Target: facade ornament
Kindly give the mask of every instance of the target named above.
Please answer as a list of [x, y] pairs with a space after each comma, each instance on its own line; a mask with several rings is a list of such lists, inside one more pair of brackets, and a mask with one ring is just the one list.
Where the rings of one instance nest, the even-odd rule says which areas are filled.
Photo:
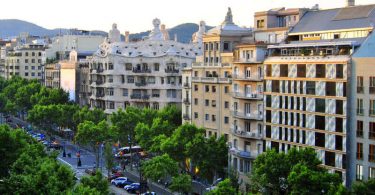
[[156, 18], [155, 18], [152, 23], [153, 23], [154, 29], [150, 32], [149, 37], [150, 40], [163, 40], [163, 34], [160, 29], [160, 25], [161, 23], [160, 19]]
[[170, 40], [169, 33], [167, 29], [166, 28], [165, 24], [162, 24], [161, 27], [161, 31], [163, 35], [163, 39], [166, 40]]
[[108, 36], [110, 44], [111, 43], [120, 42], [121, 40], [121, 36], [120, 32], [117, 28], [117, 24], [115, 22], [112, 26], [112, 28], [109, 32]]
[[200, 21], [199, 28], [197, 32], [195, 32], [192, 36], [192, 42], [195, 43], [202, 43], [203, 39], [203, 36], [206, 31], [206, 25], [204, 21]]
[[233, 22], [233, 17], [232, 12], [230, 7], [228, 7], [228, 9], [227, 14], [223, 23], [222, 24], [222, 25], [226, 25], [227, 24], [231, 25], [235, 24]]

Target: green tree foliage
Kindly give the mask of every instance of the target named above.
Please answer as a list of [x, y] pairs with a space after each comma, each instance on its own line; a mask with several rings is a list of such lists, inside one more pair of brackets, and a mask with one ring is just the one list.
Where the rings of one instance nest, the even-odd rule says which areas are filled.
[[115, 129], [109, 126], [107, 122], [103, 120], [97, 124], [96, 124], [91, 121], [86, 121], [82, 123], [79, 124], [77, 133], [75, 138], [78, 142], [89, 146], [93, 149], [96, 154], [96, 164], [99, 165], [99, 148], [101, 144], [114, 139], [117, 137], [117, 133]]
[[82, 189], [79, 190], [92, 191], [95, 193], [97, 192], [100, 194], [109, 194], [109, 190], [108, 181], [103, 176], [101, 173], [102, 172], [97, 172], [94, 176], [84, 177], [82, 177], [80, 183], [77, 187]]
[[5, 177], [9, 175], [8, 171], [13, 163], [18, 159], [22, 152], [29, 144], [35, 142], [23, 132], [20, 130], [11, 130], [8, 126], [4, 125], [0, 125], [0, 157], [1, 155], [0, 162], [0, 179]]
[[45, 153], [42, 145], [38, 144], [33, 144], [26, 148], [25, 150], [13, 165], [10, 171], [10, 177], [4, 180], [7, 190], [2, 193], [9, 194], [64, 194], [72, 188], [75, 184], [73, 172], [67, 167], [57, 162], [55, 155], [50, 156]]
[[182, 124], [181, 110], [175, 106], [171, 105], [172, 106], [168, 106], [162, 109], [158, 112], [157, 117], [161, 118], [161, 121], [168, 121], [169, 124], [172, 125], [171, 129], [175, 129]]
[[358, 181], [353, 184], [351, 190], [350, 189], [350, 194], [357, 195], [375, 195], [375, 179], [370, 179], [367, 181]]
[[292, 148], [288, 153], [279, 153], [273, 150], [270, 150], [258, 156], [254, 163], [254, 170], [252, 176], [252, 186], [255, 191], [261, 191], [265, 193], [280, 194], [291, 193], [298, 194], [306, 192], [319, 193], [323, 191], [327, 192], [338, 189], [340, 185], [340, 180], [338, 175], [328, 173], [327, 170], [318, 166], [321, 162], [317, 159], [315, 151], [311, 148], [299, 149]]
[[74, 189], [69, 192], [68, 191], [68, 195], [102, 195], [99, 191], [94, 188], [92, 188], [85, 186], [81, 185], [77, 185]]
[[104, 154], [106, 167], [108, 171], [107, 174], [108, 177], [110, 177], [110, 174], [112, 169], [115, 165], [112, 149], [112, 143], [110, 142], [106, 142], [104, 148]]
[[56, 88], [50, 89], [51, 88], [42, 87], [40, 91], [37, 93], [31, 96], [31, 101], [33, 105], [38, 105], [36, 104], [42, 105], [61, 104], [65, 104], [69, 103], [69, 94], [65, 91], [62, 89], [54, 89]]
[[117, 129], [119, 133], [119, 141], [124, 144], [128, 144], [128, 135], [130, 136], [133, 141], [134, 135], [134, 130], [138, 123], [142, 121], [140, 114], [143, 111], [139, 109], [134, 107], [127, 107], [126, 110], [119, 109], [118, 111], [112, 114], [110, 119], [112, 123]]
[[182, 193], [187, 193], [191, 192], [192, 188], [192, 179], [190, 175], [186, 174], [183, 174], [176, 176], [172, 178], [172, 182], [170, 186], [169, 187], [172, 191]]
[[168, 177], [172, 176], [176, 176], [178, 173], [178, 164], [171, 158], [170, 158], [168, 154], [163, 154], [165, 155], [155, 157], [149, 160], [142, 163], [141, 168], [143, 173], [145, 177], [150, 179], [154, 181], [158, 181], [160, 179], [164, 180]]
[[103, 110], [98, 108], [90, 109], [86, 106], [74, 113], [73, 117], [72, 117], [75, 124], [77, 125], [84, 122], [85, 121], [90, 121], [96, 124], [104, 120], [106, 120], [107, 117]]
[[226, 179], [224, 180], [218, 184], [216, 188], [206, 194], [210, 195], [230, 195], [228, 194], [235, 195], [236, 193], [236, 189], [232, 187], [230, 179]]

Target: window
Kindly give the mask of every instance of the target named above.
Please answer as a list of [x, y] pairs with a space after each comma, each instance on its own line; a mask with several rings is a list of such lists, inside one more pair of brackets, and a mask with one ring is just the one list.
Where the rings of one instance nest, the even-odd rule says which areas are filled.
[[111, 63], [108, 64], [108, 69], [111, 70], [115, 69], [114, 68], [113, 64]]
[[342, 136], [339, 135], [335, 135], [335, 149], [338, 150], [342, 150], [343, 142]]
[[209, 100], [207, 98], [205, 101], [205, 106], [209, 106]]
[[336, 83], [334, 82], [326, 82], [326, 96], [336, 96]]
[[343, 64], [336, 64], [336, 78], [341, 79], [344, 77], [343, 74]]
[[369, 138], [370, 139], [371, 139], [375, 140], [375, 122], [370, 122], [369, 125], [369, 136], [368, 134]]
[[128, 95], [128, 89], [123, 89], [123, 96], [127, 97]]
[[194, 98], [194, 104], [197, 105], [198, 105], [198, 99], [196, 98]]
[[326, 71], [325, 70], [325, 64], [317, 64], [316, 67], [316, 78], [325, 78]]
[[326, 134], [322, 133], [315, 132], [315, 146], [321, 147], [325, 147], [325, 135]]
[[375, 177], [375, 167], [369, 167], [369, 178], [374, 179]]
[[153, 109], [155, 110], [159, 110], [159, 103], [155, 102], [153, 104]]
[[109, 83], [113, 83], [113, 76], [111, 75], [108, 76], [108, 81]]
[[336, 100], [336, 114], [343, 114], [343, 100]]
[[330, 166], [335, 167], [335, 154], [336, 153], [332, 152], [325, 151], [325, 165], [326, 165]]
[[132, 64], [130, 63], [126, 63], [125, 66], [125, 70], [129, 70], [127, 71], [132, 70]]
[[363, 78], [362, 76], [357, 76], [357, 93], [364, 93]]
[[357, 152], [356, 157], [357, 155], [357, 160], [363, 160], [363, 143], [359, 143], [358, 141], [357, 146]]
[[326, 107], [325, 103], [325, 99], [316, 98], [315, 101], [315, 112], [320, 112], [325, 113], [325, 107]]
[[216, 107], [216, 100], [212, 100], [211, 103], [212, 107]]
[[229, 123], [229, 117], [224, 117], [224, 123], [227, 124]]
[[267, 77], [271, 77], [272, 75], [272, 65], [267, 65], [266, 68], [266, 75]]
[[128, 76], [127, 79], [127, 83], [134, 83], [134, 76]]
[[265, 23], [263, 19], [261, 20], [257, 20], [257, 28], [264, 28], [265, 27]]
[[30, 68], [27, 66], [25, 66], [25, 70], [28, 70]]
[[42, 53], [40, 52], [38, 52], [38, 56], [42, 56]]
[[313, 81], [306, 81], [306, 94], [315, 95], [315, 82]]
[[205, 120], [208, 121], [209, 119], [209, 114], [205, 114]]
[[194, 118], [197, 119], [198, 117], [198, 113], [196, 112], [194, 112]]
[[306, 65], [304, 64], [298, 64], [297, 67], [297, 77], [301, 78], [305, 78], [306, 76]]
[[226, 86], [224, 88], [224, 93], [229, 93], [229, 88], [230, 87]]
[[373, 162], [375, 162], [375, 145], [369, 144], [369, 152], [368, 161]]
[[159, 63], [155, 63], [154, 66], [154, 71], [159, 71], [160, 65]]
[[338, 117], [334, 120], [336, 121], [335, 130], [337, 132], [343, 132], [343, 118], [338, 118]]
[[32, 58], [31, 63], [35, 63], [35, 59], [33, 59]]
[[194, 85], [194, 91], [198, 91], [198, 85]]
[[209, 85], [205, 85], [205, 92], [209, 92]]
[[357, 99], [357, 115], [363, 115], [364, 114], [363, 105], [363, 99]]
[[28, 59], [25, 59], [25, 63], [28, 63]]
[[216, 120], [216, 115], [212, 115], [212, 122], [215, 122]]
[[358, 164], [356, 166], [356, 180], [363, 180], [363, 166]]
[[288, 65], [284, 64], [280, 65], [280, 77], [288, 77]]
[[108, 88], [107, 95], [112, 96], [114, 95], [114, 89], [112, 88]]
[[370, 116], [375, 116], [375, 100], [370, 100], [369, 117]]
[[230, 102], [226, 101], [224, 103], [224, 108], [229, 108], [229, 103]]
[[275, 92], [279, 93], [280, 92], [280, 88], [279, 90], [280, 86], [280, 81], [278, 80], [272, 80], [272, 92]]
[[370, 77], [369, 80], [370, 84], [369, 82], [369, 93], [371, 94], [375, 94], [375, 77]]
[[359, 137], [363, 138], [363, 121], [357, 120], [357, 125], [356, 136]]
[[216, 86], [212, 86], [212, 92], [215, 93], [216, 91]]
[[28, 72], [24, 72], [26, 73], [23, 75], [28, 76], [29, 75]]
[[223, 50], [226, 51], [230, 50], [230, 43], [228, 42], [224, 42], [223, 46]]
[[315, 129], [324, 130], [325, 130], [325, 116], [321, 116], [315, 115]]

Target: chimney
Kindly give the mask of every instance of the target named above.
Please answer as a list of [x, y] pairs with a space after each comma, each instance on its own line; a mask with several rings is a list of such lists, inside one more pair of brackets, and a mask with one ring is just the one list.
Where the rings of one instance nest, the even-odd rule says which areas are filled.
[[356, 6], [355, 5], [355, 0], [346, 0], [346, 7]]
[[125, 42], [128, 43], [129, 43], [129, 31], [126, 31], [125, 34]]

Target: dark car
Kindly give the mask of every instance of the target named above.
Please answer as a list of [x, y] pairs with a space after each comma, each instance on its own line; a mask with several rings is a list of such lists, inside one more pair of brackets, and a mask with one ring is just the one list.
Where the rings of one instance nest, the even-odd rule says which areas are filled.
[[121, 172], [118, 172], [111, 174], [109, 178], [108, 179], [109, 181], [113, 181], [111, 180], [115, 179], [119, 177], [123, 177], [125, 175]]
[[49, 148], [52, 148], [58, 150], [62, 149], [62, 148], [61, 144], [55, 141], [56, 142], [52, 142], [49, 146]]
[[131, 184], [124, 187], [124, 188], [127, 192], [131, 193], [135, 193], [139, 191], [140, 189], [140, 183], [133, 183]]

